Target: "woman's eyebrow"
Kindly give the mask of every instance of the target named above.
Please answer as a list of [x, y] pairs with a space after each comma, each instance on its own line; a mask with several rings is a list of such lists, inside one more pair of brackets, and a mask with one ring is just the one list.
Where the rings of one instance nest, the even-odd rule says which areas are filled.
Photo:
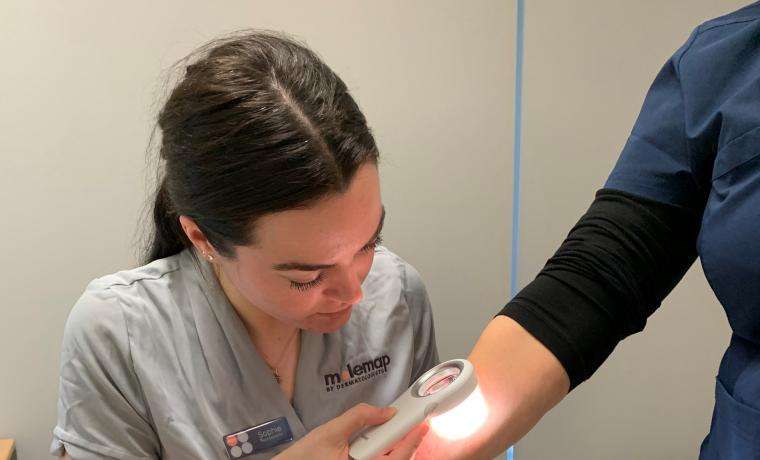
[[[336, 264], [310, 264], [298, 262], [288, 262], [284, 263], [276, 264], [272, 266], [273, 269], [279, 271], [315, 271], [332, 268]], [[375, 232], [365, 245], [367, 246], [377, 239], [383, 228], [386, 214], [385, 208], [383, 205], [381, 213], [381, 217]]]

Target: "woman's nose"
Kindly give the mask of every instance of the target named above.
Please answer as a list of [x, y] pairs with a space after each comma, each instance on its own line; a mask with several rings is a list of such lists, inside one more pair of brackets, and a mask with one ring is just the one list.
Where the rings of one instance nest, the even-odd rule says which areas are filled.
[[363, 293], [361, 287], [361, 279], [358, 274], [352, 269], [341, 270], [339, 275], [334, 278], [334, 283], [325, 293], [329, 296], [334, 298], [342, 303], [353, 305], [359, 303], [363, 297]]

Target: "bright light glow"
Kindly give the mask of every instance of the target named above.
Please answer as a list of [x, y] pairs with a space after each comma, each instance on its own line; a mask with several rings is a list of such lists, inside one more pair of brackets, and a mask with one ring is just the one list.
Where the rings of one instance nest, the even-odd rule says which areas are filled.
[[430, 425], [437, 435], [448, 440], [457, 440], [462, 439], [476, 432], [483, 424], [487, 418], [488, 414], [488, 409], [484, 398], [479, 388], [479, 386], [460, 404], [447, 412], [431, 418]]

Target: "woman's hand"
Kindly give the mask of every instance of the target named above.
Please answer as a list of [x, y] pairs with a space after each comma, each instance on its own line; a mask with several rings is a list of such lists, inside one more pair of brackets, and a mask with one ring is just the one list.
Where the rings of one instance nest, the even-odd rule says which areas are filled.
[[[354, 434], [367, 427], [384, 423], [394, 416], [396, 410], [392, 408], [380, 408], [364, 404], [358, 404], [341, 415], [330, 421], [318, 427], [274, 458], [274, 460], [291, 460], [307, 458], [313, 458], [335, 460], [349, 460], [349, 441]], [[426, 424], [422, 424], [410, 432], [387, 453], [377, 458], [385, 460], [406, 460], [411, 458], [429, 428]]]

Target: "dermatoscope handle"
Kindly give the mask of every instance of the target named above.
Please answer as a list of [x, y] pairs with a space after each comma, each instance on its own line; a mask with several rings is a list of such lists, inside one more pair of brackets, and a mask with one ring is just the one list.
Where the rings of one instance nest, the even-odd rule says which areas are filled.
[[387, 446], [392, 446], [401, 439], [416, 426], [424, 421], [429, 414], [435, 409], [435, 404], [413, 404], [411, 395], [407, 392], [395, 401], [390, 406], [398, 409], [397, 415], [403, 412], [405, 416], [396, 416], [381, 425], [369, 428], [359, 434], [355, 440], [351, 443], [349, 455], [352, 460], [370, 460], [384, 453], [383, 449]]

